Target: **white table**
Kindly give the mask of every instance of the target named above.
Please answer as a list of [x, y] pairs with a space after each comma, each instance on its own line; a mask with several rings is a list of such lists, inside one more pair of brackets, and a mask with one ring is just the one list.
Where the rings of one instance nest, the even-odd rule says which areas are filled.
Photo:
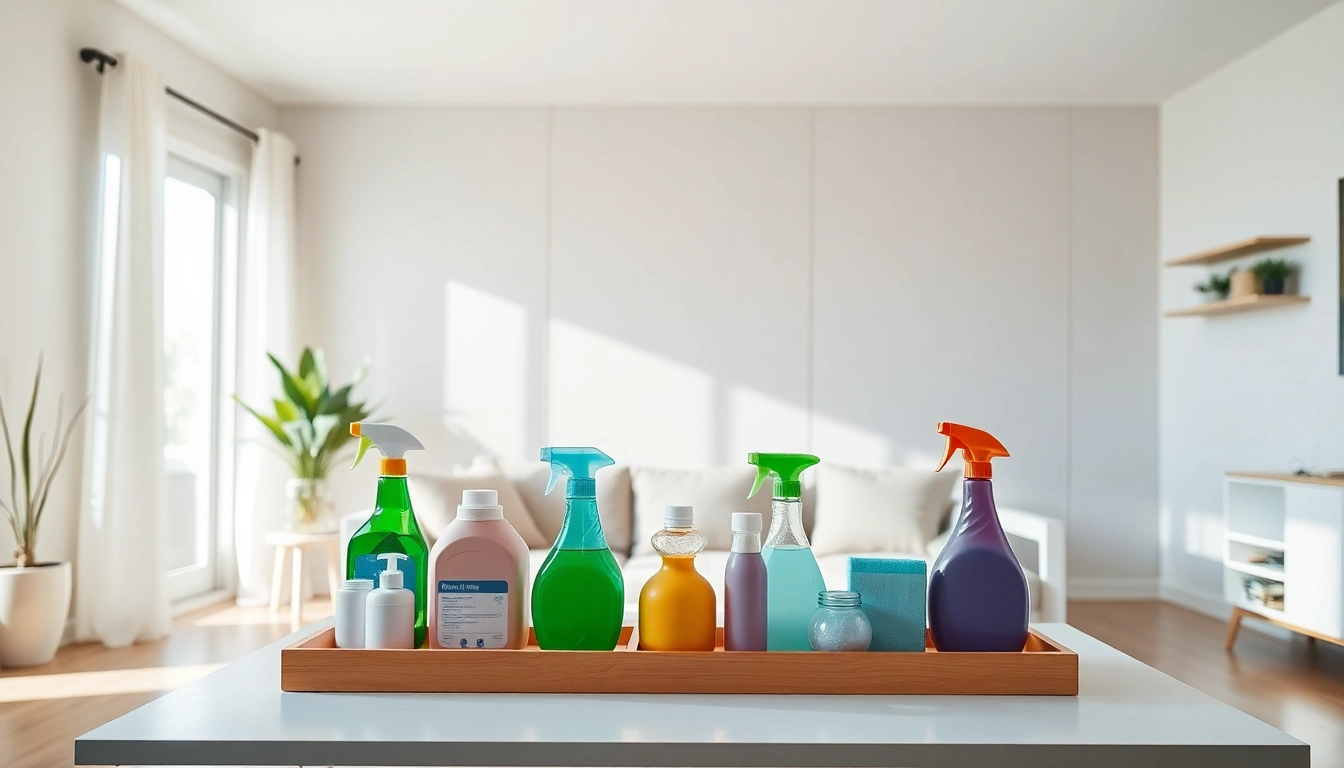
[[323, 625], [313, 625], [78, 738], [75, 745], [76, 763], [127, 765], [670, 766], [946, 766], [1138, 768], [1309, 768], [1308, 746], [1063, 624], [1042, 624], [1039, 630], [1080, 654], [1079, 697], [609, 695], [286, 694], [279, 690], [279, 650]]

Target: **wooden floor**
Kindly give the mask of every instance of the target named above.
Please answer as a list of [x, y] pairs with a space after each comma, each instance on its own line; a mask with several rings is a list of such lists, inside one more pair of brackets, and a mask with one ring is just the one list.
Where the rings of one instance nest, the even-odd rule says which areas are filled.
[[[287, 606], [276, 616], [266, 608], [241, 608], [224, 603], [176, 618], [173, 635], [162, 641], [113, 650], [91, 644], [64, 647], [50, 665], [28, 669], [0, 670], [0, 765], [4, 768], [62, 768], [73, 765], [73, 740], [78, 736], [291, 632]], [[315, 602], [305, 605], [304, 621], [312, 621], [331, 614], [330, 602]]]
[[[266, 609], [241, 609], [227, 604], [179, 617], [173, 635], [167, 640], [114, 651], [91, 645], [65, 647], [52, 664], [38, 669], [0, 671], [0, 764], [7, 768], [42, 768], [72, 766], [73, 738], [213, 669], [290, 632], [287, 612], [273, 618]], [[1312, 745], [1312, 763], [1319, 768], [1344, 766], [1344, 648], [1321, 643], [1309, 645], [1301, 638], [1285, 641], [1251, 630], [1249, 621], [1233, 654], [1223, 650], [1224, 624], [1177, 606], [1148, 601], [1144, 602], [1071, 602], [1070, 622], [1087, 633]], [[305, 613], [305, 621], [330, 614], [329, 603], [314, 603]]]
[[1309, 643], [1298, 635], [1287, 641], [1254, 630], [1259, 621], [1247, 619], [1233, 652], [1224, 650], [1225, 623], [1168, 603], [1147, 601], [1139, 602], [1070, 602], [1069, 624], [1155, 668], [1280, 729], [1311, 745], [1312, 765], [1316, 768], [1339, 768], [1344, 765], [1344, 647], [1321, 642]]

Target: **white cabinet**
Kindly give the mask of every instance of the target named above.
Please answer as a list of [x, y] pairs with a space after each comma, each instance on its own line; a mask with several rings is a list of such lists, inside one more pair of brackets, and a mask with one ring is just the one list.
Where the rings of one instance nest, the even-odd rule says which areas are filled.
[[1235, 607], [1227, 643], [1231, 647], [1242, 615], [1252, 614], [1303, 634], [1338, 643], [1344, 636], [1344, 478], [1323, 478], [1265, 473], [1229, 473], [1225, 479], [1224, 597]]

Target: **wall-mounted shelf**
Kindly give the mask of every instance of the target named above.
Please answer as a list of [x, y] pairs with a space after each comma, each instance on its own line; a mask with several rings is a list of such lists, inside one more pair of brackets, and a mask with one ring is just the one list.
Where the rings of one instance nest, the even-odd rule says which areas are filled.
[[1301, 244], [1310, 241], [1310, 236], [1297, 235], [1299, 236], [1256, 236], [1202, 251], [1171, 259], [1165, 262], [1165, 266], [1177, 266], [1211, 264], [1243, 257], [1265, 251]]
[[1281, 307], [1285, 306], [1306, 304], [1310, 301], [1310, 297], [1297, 295], [1268, 295], [1257, 294], [1248, 296], [1211, 302], [1200, 305], [1164, 311], [1164, 317], [1209, 316], [1214, 316]]

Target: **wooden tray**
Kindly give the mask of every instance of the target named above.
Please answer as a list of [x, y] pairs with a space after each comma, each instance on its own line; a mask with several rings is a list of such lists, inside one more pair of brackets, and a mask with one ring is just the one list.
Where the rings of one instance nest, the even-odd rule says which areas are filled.
[[615, 693], [1025, 695], [1078, 695], [1078, 659], [1075, 653], [1033, 630], [1022, 653], [937, 653], [927, 635], [925, 653], [724, 652], [721, 628], [714, 652], [651, 652], [639, 650], [635, 629], [627, 625], [614, 652], [539, 650], [532, 632], [528, 648], [521, 650], [365, 650], [336, 648], [332, 627], [281, 652], [281, 689], [294, 692], [554, 693]]

